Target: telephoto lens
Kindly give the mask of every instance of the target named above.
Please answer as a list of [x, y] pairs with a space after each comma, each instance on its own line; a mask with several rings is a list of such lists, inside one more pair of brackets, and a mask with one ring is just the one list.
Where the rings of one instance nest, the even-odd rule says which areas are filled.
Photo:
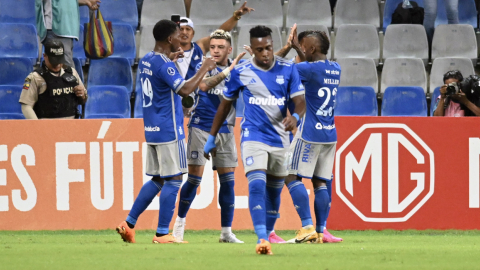
[[194, 102], [194, 100], [192, 96], [187, 96], [182, 99], [182, 103], [183, 107], [187, 108], [191, 108], [193, 106]]

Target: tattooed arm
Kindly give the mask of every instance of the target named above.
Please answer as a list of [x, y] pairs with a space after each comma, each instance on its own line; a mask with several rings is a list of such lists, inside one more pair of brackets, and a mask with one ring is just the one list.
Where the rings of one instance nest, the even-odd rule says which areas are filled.
[[199, 88], [200, 90], [205, 92], [215, 87], [227, 77], [239, 61], [245, 54], [245, 52], [242, 52], [242, 53], [238, 55], [231, 65], [222, 72], [216, 75], [209, 77], [204, 78], [200, 84], [199, 83]]

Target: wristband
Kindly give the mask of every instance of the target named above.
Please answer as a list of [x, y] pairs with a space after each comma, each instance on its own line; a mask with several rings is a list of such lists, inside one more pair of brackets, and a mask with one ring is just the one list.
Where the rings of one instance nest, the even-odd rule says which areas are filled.
[[300, 118], [298, 114], [296, 113], [292, 114], [292, 116], [296, 118], [297, 122], [298, 122]]
[[226, 68], [221, 72], [225, 75], [226, 79], [230, 74], [231, 72], [229, 67]]

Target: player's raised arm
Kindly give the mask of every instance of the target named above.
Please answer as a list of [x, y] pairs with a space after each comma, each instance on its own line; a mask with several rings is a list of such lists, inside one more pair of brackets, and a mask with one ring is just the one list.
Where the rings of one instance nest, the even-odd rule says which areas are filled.
[[199, 86], [200, 90], [205, 92], [212, 88], [216, 86], [226, 78], [230, 75], [231, 72], [238, 63], [242, 57], [246, 54], [246, 52], [242, 52], [242, 53], [238, 55], [228, 68], [227, 68], [220, 73], [214, 76], [208, 77], [203, 79]]
[[185, 97], [189, 96], [199, 85], [207, 72], [212, 70], [216, 68], [216, 64], [214, 60], [210, 58], [205, 58], [205, 59], [197, 73], [191, 78], [185, 82], [185, 83], [177, 92], [180, 96]]
[[[219, 28], [220, 29], [230, 32], [236, 25], [238, 21], [239, 20], [240, 20], [242, 16], [253, 11], [254, 11], [254, 9], [247, 6], [247, 1], [244, 2], [244, 3], [238, 10], [234, 11], [232, 17], [230, 18], [222, 24]], [[208, 52], [210, 37], [207, 36], [200, 39], [196, 42], [200, 47], [204, 53]]]

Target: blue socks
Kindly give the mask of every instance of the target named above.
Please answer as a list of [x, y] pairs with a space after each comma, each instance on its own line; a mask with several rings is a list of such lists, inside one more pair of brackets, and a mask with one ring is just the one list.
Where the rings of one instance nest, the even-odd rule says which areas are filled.
[[324, 227], [325, 222], [326, 224], [327, 212], [328, 214], [329, 197], [328, 193], [327, 188], [326, 186], [320, 186], [320, 187], [314, 189], [315, 195], [314, 208], [316, 219], [316, 229], [317, 233], [323, 233]]
[[290, 182], [287, 186], [289, 190], [293, 202], [297, 212], [302, 222], [302, 228], [309, 225], [313, 225], [312, 219], [310, 211], [309, 198], [307, 191], [303, 183], [298, 180]]
[[231, 172], [219, 175], [220, 186], [219, 195], [219, 202], [221, 209], [221, 227], [231, 227], [234, 215], [235, 202], [234, 183], [235, 185], [234, 178], [234, 172]]
[[284, 179], [276, 180], [268, 179], [266, 185], [266, 223], [267, 237], [274, 230], [274, 226], [279, 215], [278, 211], [279, 211], [281, 199], [281, 192], [284, 185]]
[[181, 218], [185, 218], [187, 213], [190, 208], [191, 204], [196, 196], [197, 190], [201, 182], [201, 177], [196, 176], [189, 174], [188, 173], [188, 178], [187, 180], [182, 187], [180, 193], [178, 216]]
[[329, 214], [331, 208], [332, 194], [332, 188], [333, 174], [332, 176], [332, 180], [328, 181], [326, 181], [327, 190], [329, 197], [329, 202], [326, 216], [325, 223], [323, 225], [325, 229], [326, 227], [326, 225]]
[[268, 236], [266, 230], [266, 208], [265, 203], [266, 177], [266, 173], [261, 171], [253, 171], [246, 174], [249, 182], [249, 208], [253, 223], [255, 232], [259, 240], [262, 239], [268, 240]]
[[143, 185], [130, 211], [126, 221], [134, 226], [135, 225], [140, 214], [142, 214], [145, 210], [150, 204], [154, 198], [160, 191], [162, 189], [162, 185], [158, 182], [150, 180]]
[[162, 191], [160, 195], [160, 202], [159, 219], [158, 224], [157, 233], [162, 234], [169, 234], [169, 225], [173, 216], [174, 212], [177, 195], [182, 182], [181, 180], [169, 180], [168, 182], [166, 179]]

